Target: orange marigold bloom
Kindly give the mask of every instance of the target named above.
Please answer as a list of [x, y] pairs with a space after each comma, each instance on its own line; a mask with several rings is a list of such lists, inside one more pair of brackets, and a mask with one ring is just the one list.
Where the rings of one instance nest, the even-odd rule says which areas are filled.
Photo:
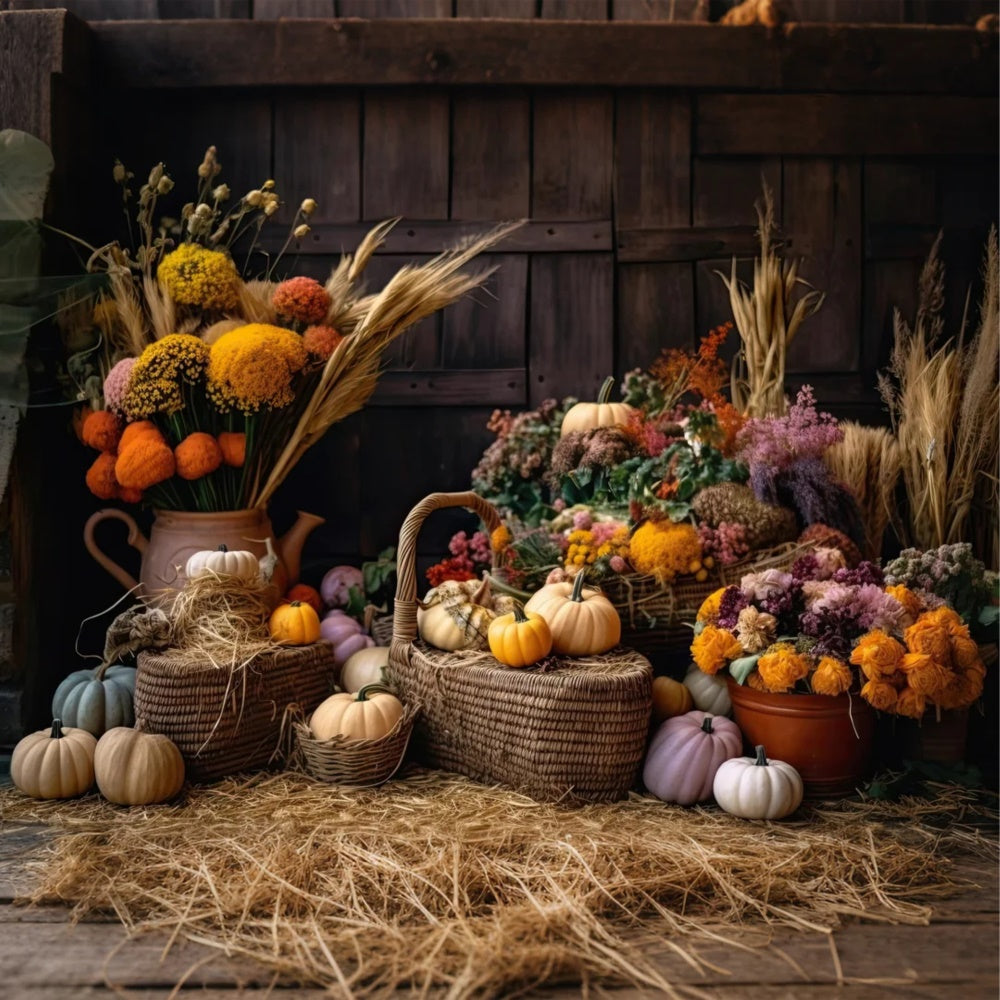
[[177, 474], [187, 480], [197, 479], [214, 472], [223, 462], [222, 451], [214, 436], [204, 432], [195, 432], [190, 434], [175, 447], [174, 452]]
[[154, 435], [161, 440], [164, 440], [161, 433], [154, 423], [148, 420], [141, 420], [127, 424], [122, 432], [118, 445], [118, 450], [121, 451], [128, 447], [137, 437], [149, 433]]
[[120, 450], [115, 467], [115, 473], [119, 483], [124, 487], [139, 490], [145, 490], [173, 476], [176, 470], [174, 452], [162, 437], [149, 434], [144, 434], [131, 441], [127, 447]]
[[896, 670], [906, 650], [899, 642], [883, 631], [873, 630], [860, 638], [852, 651], [850, 658], [851, 663], [860, 667], [867, 678], [873, 680], [892, 673]]
[[836, 696], [849, 690], [853, 679], [853, 673], [849, 666], [841, 661], [832, 657], [824, 656], [820, 660], [811, 678], [811, 688], [814, 693], [832, 696]]
[[768, 652], [761, 656], [757, 664], [757, 668], [768, 690], [778, 693], [790, 690], [798, 680], [805, 678], [810, 673], [811, 665], [810, 659], [796, 652], [794, 646], [789, 643], [777, 643], [769, 648]]
[[303, 342], [308, 352], [324, 360], [328, 359], [343, 339], [342, 335], [332, 327], [324, 325], [314, 325], [308, 327], [302, 334]]
[[737, 639], [729, 632], [714, 625], [706, 625], [702, 632], [693, 639], [690, 649], [693, 660], [702, 671], [709, 674], [716, 674], [732, 660], [741, 656], [744, 651]]
[[896, 708], [898, 701], [898, 692], [893, 685], [877, 680], [870, 680], [861, 688], [861, 695], [876, 709], [882, 711], [890, 711]]
[[322, 285], [314, 279], [304, 276], [297, 276], [279, 283], [275, 289], [272, 298], [272, 304], [279, 314], [305, 324], [319, 324], [324, 320], [331, 303], [331, 298]]
[[904, 641], [911, 652], [929, 655], [940, 664], [950, 668], [952, 660], [952, 649], [950, 636], [945, 626], [937, 624], [924, 615], [917, 622], [905, 629], [904, 634]]
[[228, 466], [239, 468], [244, 465], [246, 453], [246, 434], [241, 432], [223, 432], [218, 435], [217, 441], [220, 448], [223, 462]]
[[696, 620], [702, 622], [710, 623], [714, 624], [717, 620], [722, 597], [726, 589], [725, 587], [721, 587], [711, 593], [702, 603], [696, 615]]
[[919, 618], [923, 611], [923, 604], [917, 595], [904, 584], [885, 586], [885, 591], [902, 605], [907, 615], [911, 620], [910, 625]]
[[920, 620], [925, 620], [929, 624], [943, 628], [951, 635], [969, 635], [968, 627], [962, 620], [959, 614], [949, 606], [941, 606], [923, 614]]
[[900, 669], [906, 674], [909, 686], [917, 692], [929, 698], [933, 698], [943, 691], [949, 684], [953, 675], [947, 668], [939, 663], [929, 654], [912, 652], [904, 655], [900, 664]]
[[897, 714], [908, 718], [921, 719], [927, 709], [927, 702], [926, 698], [909, 687], [904, 687], [898, 694], [895, 709]]
[[246, 413], [258, 412], [262, 407], [281, 408], [293, 402], [292, 378], [307, 364], [308, 353], [299, 335], [287, 329], [266, 324], [248, 324], [223, 334], [211, 347], [208, 371], [208, 395], [219, 409], [225, 412], [234, 407]]
[[115, 474], [116, 455], [111, 452], [102, 452], [95, 460], [88, 470], [85, 477], [86, 485], [94, 495], [103, 500], [115, 499], [118, 495], [119, 486]]
[[108, 410], [100, 410], [89, 413], [83, 423], [81, 434], [83, 443], [99, 451], [106, 452], [113, 452], [117, 449], [122, 432], [122, 425], [117, 415]]

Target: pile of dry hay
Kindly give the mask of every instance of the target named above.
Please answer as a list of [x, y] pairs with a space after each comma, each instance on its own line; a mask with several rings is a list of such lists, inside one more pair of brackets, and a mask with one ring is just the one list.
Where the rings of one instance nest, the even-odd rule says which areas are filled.
[[733, 938], [736, 925], [824, 930], [850, 915], [893, 922], [927, 923], [930, 901], [959, 887], [949, 875], [948, 846], [991, 852], [993, 844], [961, 821], [971, 801], [957, 790], [896, 805], [854, 802], [811, 808], [782, 823], [747, 823], [710, 808], [681, 809], [636, 795], [620, 803], [577, 807], [538, 803], [517, 794], [437, 772], [413, 772], [379, 789], [349, 792], [295, 774], [261, 775], [188, 790], [176, 805], [122, 810], [94, 797], [67, 803], [38, 803], [8, 789], [0, 794], [2, 820], [35, 819], [60, 827], [51, 855], [39, 863], [42, 879], [34, 899], [71, 901], [79, 914], [96, 909], [113, 911], [133, 930], [160, 929], [266, 963], [282, 984], [323, 985], [357, 996], [387, 995], [399, 987], [442, 988], [448, 996], [509, 995], [519, 988], [566, 983], [633, 983], [679, 995], [650, 958], [652, 940], [698, 968], [697, 944]]

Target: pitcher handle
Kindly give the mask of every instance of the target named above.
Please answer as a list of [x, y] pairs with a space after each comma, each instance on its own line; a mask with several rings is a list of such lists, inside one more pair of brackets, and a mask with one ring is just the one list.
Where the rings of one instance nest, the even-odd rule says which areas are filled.
[[122, 567], [100, 550], [94, 536], [94, 530], [97, 524], [109, 518], [121, 520], [129, 527], [127, 542], [142, 555], [149, 542], [142, 533], [133, 517], [124, 511], [114, 508], [107, 508], [95, 512], [87, 521], [83, 531], [85, 547], [94, 559], [128, 590], [138, 587], [140, 583]]

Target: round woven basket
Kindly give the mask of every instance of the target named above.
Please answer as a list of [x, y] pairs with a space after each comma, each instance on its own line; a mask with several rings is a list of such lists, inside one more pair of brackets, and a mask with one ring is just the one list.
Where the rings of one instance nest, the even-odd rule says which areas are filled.
[[194, 668], [170, 651], [144, 651], [138, 655], [134, 704], [136, 720], [145, 721], [148, 731], [168, 736], [180, 749], [189, 779], [213, 780], [230, 774], [265, 767], [278, 752], [286, 710], [298, 703], [308, 714], [330, 693], [335, 669], [332, 644], [321, 641], [307, 646], [279, 649], [258, 656], [246, 666], [233, 670], [207, 663]]
[[466, 506], [481, 517], [490, 533], [501, 523], [495, 508], [472, 492], [429, 495], [410, 512], [401, 530], [398, 549], [398, 582], [387, 676], [405, 702], [421, 704], [421, 714], [414, 727], [414, 754], [428, 765], [459, 772], [480, 781], [504, 783], [540, 799], [574, 798], [591, 801], [612, 800], [625, 796], [636, 780], [644, 752], [651, 707], [651, 667], [647, 660], [635, 651], [619, 647], [603, 655], [580, 658], [551, 658], [546, 668], [510, 669], [483, 651], [444, 652], [417, 639], [416, 539], [423, 521], [432, 511], [452, 506]]
[[339, 735], [323, 741], [314, 738], [308, 725], [298, 719], [293, 725], [297, 753], [293, 753], [293, 764], [313, 777], [334, 784], [358, 787], [369, 787], [381, 784], [393, 777], [404, 762], [414, 723], [419, 711], [418, 706], [409, 705], [391, 731], [382, 738], [371, 740], [351, 740]]

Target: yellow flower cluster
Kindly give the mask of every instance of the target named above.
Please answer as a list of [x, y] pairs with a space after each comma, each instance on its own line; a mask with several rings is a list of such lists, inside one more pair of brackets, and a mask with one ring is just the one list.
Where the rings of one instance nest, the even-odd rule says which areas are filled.
[[760, 658], [757, 663], [757, 669], [768, 691], [778, 693], [788, 691], [800, 680], [808, 676], [812, 667], [810, 658], [797, 652], [792, 643], [775, 643]]
[[224, 252], [209, 249], [193, 243], [182, 243], [177, 249], [164, 256], [157, 270], [157, 276], [161, 284], [177, 303], [206, 309], [231, 310], [237, 306], [240, 279], [232, 259]]
[[632, 535], [629, 551], [630, 562], [638, 573], [656, 576], [662, 584], [672, 581], [675, 576], [689, 572], [692, 564], [701, 562], [701, 545], [696, 529], [689, 523], [676, 524], [668, 520], [658, 521], [646, 521]]
[[196, 382], [204, 375], [209, 359], [209, 348], [199, 337], [188, 334], [171, 334], [147, 346], [131, 370], [128, 383], [121, 402], [122, 409], [131, 421], [144, 419], [156, 413], [175, 413], [183, 407], [182, 386], [183, 381]]
[[278, 409], [290, 404], [294, 398], [292, 383], [294, 376], [302, 370], [308, 359], [308, 353], [299, 335], [289, 330], [265, 324], [248, 324], [226, 333], [211, 346], [208, 367], [208, 396], [223, 413], [235, 407], [246, 413], [256, 412], [263, 407]]
[[694, 638], [690, 650], [695, 663], [704, 673], [715, 674], [728, 665], [729, 661], [741, 656], [743, 652], [741, 645], [732, 633], [725, 629], [709, 624]]
[[597, 559], [597, 549], [594, 544], [593, 534], [590, 530], [578, 529], [571, 532], [567, 537], [568, 545], [564, 561], [566, 566], [579, 566], [592, 564]]
[[714, 624], [717, 621], [722, 597], [724, 595], [726, 588], [721, 587], [711, 593], [702, 603], [696, 615], [696, 621], [710, 623]]
[[512, 541], [512, 536], [510, 531], [506, 525], [500, 524], [491, 534], [490, 538], [492, 551], [499, 555], [506, 551]]
[[617, 528], [610, 538], [598, 546], [597, 553], [598, 558], [602, 558], [616, 555], [628, 559], [630, 547], [629, 532], [627, 526], [623, 525]]

